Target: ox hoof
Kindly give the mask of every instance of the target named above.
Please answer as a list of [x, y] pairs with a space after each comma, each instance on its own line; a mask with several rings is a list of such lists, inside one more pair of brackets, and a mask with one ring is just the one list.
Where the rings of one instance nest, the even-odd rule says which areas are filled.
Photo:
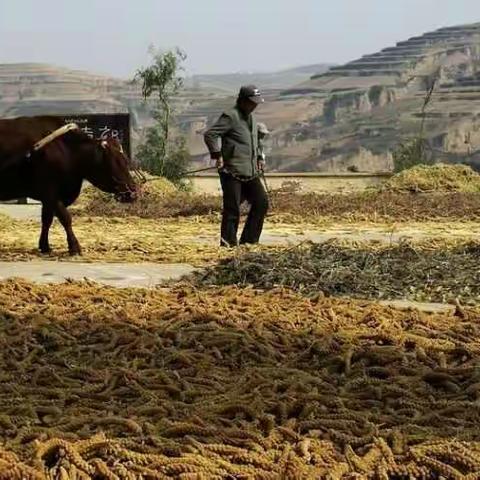
[[52, 253], [52, 249], [49, 247], [40, 247], [40, 249], [39, 249], [41, 253], [41, 254], [48, 255]]
[[81, 249], [77, 248], [73, 249], [70, 249], [69, 251], [69, 255], [72, 256], [81, 256], [82, 254], [82, 253]]

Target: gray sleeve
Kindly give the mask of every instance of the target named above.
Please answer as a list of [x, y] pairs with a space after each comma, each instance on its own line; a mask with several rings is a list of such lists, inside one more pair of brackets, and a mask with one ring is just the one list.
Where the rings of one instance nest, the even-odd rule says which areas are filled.
[[218, 157], [221, 151], [221, 140], [224, 135], [231, 129], [231, 119], [227, 114], [222, 114], [215, 124], [206, 131], [204, 135], [204, 140], [210, 153], [212, 157]]

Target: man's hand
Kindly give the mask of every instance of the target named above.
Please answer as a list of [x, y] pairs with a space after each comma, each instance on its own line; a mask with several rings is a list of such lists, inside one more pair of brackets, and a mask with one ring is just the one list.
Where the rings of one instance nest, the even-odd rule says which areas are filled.
[[219, 170], [223, 169], [224, 168], [224, 164], [223, 157], [220, 157], [215, 160], [216, 164], [216, 168]]
[[266, 163], [265, 159], [259, 158], [258, 161], [258, 169], [263, 173], [265, 170]]

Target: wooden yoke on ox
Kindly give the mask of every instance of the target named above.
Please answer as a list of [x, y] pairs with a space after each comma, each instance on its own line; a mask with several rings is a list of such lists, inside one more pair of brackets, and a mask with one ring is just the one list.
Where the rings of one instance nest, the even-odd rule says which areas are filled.
[[20, 161], [27, 158], [31, 158], [33, 153], [37, 152], [50, 143], [66, 134], [67, 133], [74, 130], [79, 130], [78, 124], [70, 123], [59, 128], [54, 131], [37, 142], [32, 147], [15, 154], [8, 156], [0, 161], [0, 172], [5, 170], [11, 167], [16, 164]]
[[79, 130], [78, 124], [71, 123], [59, 128], [50, 134], [43, 138], [34, 145], [32, 150], [35, 152], [46, 146], [48, 144], [58, 138], [64, 135], [68, 132], [74, 130]]

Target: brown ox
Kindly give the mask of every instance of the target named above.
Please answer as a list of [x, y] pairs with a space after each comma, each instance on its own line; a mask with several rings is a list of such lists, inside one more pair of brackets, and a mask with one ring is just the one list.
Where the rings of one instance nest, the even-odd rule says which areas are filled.
[[72, 219], [67, 207], [74, 203], [81, 191], [83, 181], [86, 180], [102, 191], [114, 194], [117, 200], [123, 202], [133, 202], [137, 196], [137, 186], [129, 172], [129, 162], [117, 141], [111, 140], [101, 142], [90, 138], [80, 130], [69, 131], [35, 151], [33, 145], [65, 125], [61, 119], [54, 117], [19, 117], [21, 118], [0, 120], [0, 200], [10, 200], [28, 197], [42, 202], [42, 228], [39, 243], [40, 250], [44, 253], [50, 252], [48, 234], [55, 215], [65, 229], [70, 255], [81, 254], [81, 248], [72, 228]]

